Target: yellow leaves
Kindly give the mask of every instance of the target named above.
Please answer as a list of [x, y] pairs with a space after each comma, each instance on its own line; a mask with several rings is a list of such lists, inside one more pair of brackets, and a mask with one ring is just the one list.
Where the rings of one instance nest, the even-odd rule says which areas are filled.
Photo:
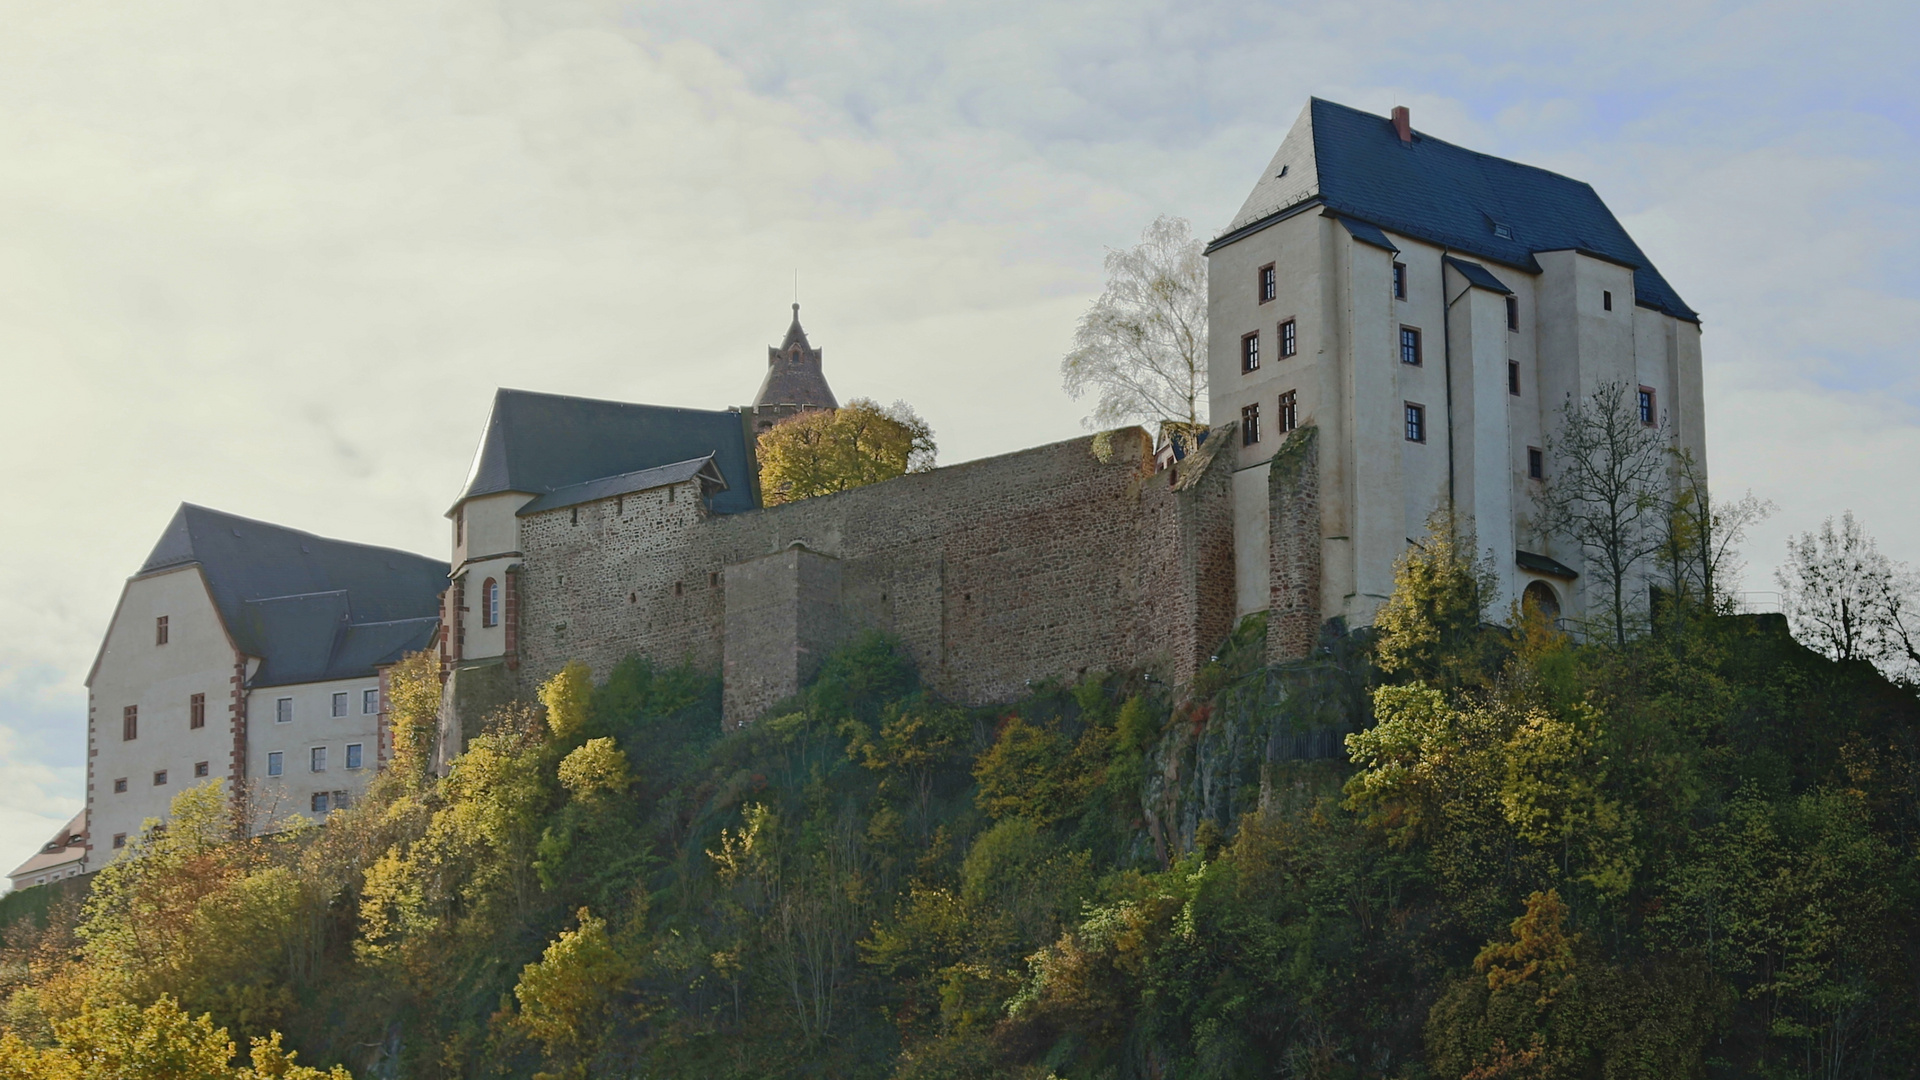
[[612, 996], [631, 974], [632, 966], [608, 933], [606, 922], [583, 907], [577, 913], [577, 928], [563, 932], [545, 948], [541, 960], [525, 966], [513, 991], [521, 1009], [516, 1021], [531, 1036], [546, 1045], [549, 1058], [570, 1061], [591, 1050], [597, 1034], [607, 1017]]
[[930, 427], [903, 402], [886, 409], [867, 399], [856, 399], [838, 410], [805, 412], [780, 423], [761, 435], [757, 446], [763, 502], [777, 505], [866, 485], [932, 467], [935, 447]]
[[411, 788], [424, 783], [431, 768], [438, 723], [442, 689], [437, 658], [431, 651], [424, 650], [408, 655], [388, 671], [386, 690], [389, 724], [393, 739], [393, 756], [387, 769]]
[[625, 791], [631, 781], [627, 757], [608, 736], [589, 740], [569, 753], [558, 766], [558, 780], [576, 798], [588, 799], [603, 795], [616, 795]]
[[737, 829], [722, 828], [720, 838], [720, 850], [707, 852], [715, 864], [720, 881], [729, 886], [762, 869], [770, 853], [768, 849], [777, 822], [772, 810], [763, 804], [753, 803], [742, 807], [743, 824]]
[[1082, 754], [1057, 731], [1028, 723], [1018, 715], [1007, 717], [993, 746], [977, 760], [973, 773], [979, 784], [978, 804], [996, 818], [1023, 817], [1042, 827], [1073, 813], [1099, 782], [1098, 765], [1104, 761], [1103, 747], [1089, 746], [1089, 753]]
[[33, 1047], [10, 1033], [0, 1036], [0, 1080], [313, 1080], [351, 1080], [349, 1072], [338, 1066], [327, 1072], [296, 1064], [294, 1054], [282, 1049], [280, 1033], [252, 1040], [251, 1067], [235, 1069], [230, 1065], [236, 1051], [225, 1028], [215, 1028], [209, 1015], [191, 1017], [170, 997], [163, 996], [143, 1010], [127, 1003], [89, 1009], [55, 1026], [56, 1046], [44, 1049]]
[[547, 726], [555, 739], [568, 740], [584, 730], [590, 706], [592, 692], [591, 669], [581, 661], [574, 660], [540, 686], [538, 696], [546, 711]]
[[1511, 942], [1489, 942], [1475, 958], [1475, 970], [1486, 975], [1489, 990], [1495, 993], [1511, 990], [1537, 994], [1536, 1007], [1548, 1007], [1574, 973], [1578, 935], [1568, 935], [1565, 928], [1568, 912], [1556, 889], [1532, 893], [1527, 899], [1525, 912], [1510, 923]]

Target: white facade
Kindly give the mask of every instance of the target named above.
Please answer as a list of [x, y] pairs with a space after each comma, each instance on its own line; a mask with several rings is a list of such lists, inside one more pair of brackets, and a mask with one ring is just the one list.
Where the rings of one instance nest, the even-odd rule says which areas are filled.
[[253, 817], [260, 822], [278, 821], [297, 813], [320, 821], [332, 810], [343, 809], [362, 793], [379, 764], [381, 692], [377, 676], [346, 680], [254, 688], [248, 692], [247, 778]]
[[[1530, 528], [1541, 481], [1530, 477], [1529, 450], [1543, 450], [1558, 407], [1607, 383], [1653, 391], [1657, 422], [1704, 467], [1705, 446], [1699, 323], [1636, 303], [1634, 268], [1581, 250], [1534, 250], [1529, 268], [1439, 246], [1408, 231], [1377, 227], [1324, 205], [1316, 179], [1305, 112], [1252, 199], [1269, 198], [1279, 208], [1222, 236], [1210, 249], [1210, 410], [1216, 425], [1238, 421], [1249, 405], [1259, 408], [1258, 439], [1239, 448], [1235, 487], [1237, 606], [1242, 616], [1269, 607], [1267, 464], [1282, 443], [1282, 395], [1292, 392], [1299, 424], [1319, 427], [1323, 616], [1366, 626], [1393, 588], [1393, 562], [1426, 528], [1430, 514], [1449, 506], [1493, 561], [1501, 590], [1488, 609], [1497, 618], [1530, 583], [1542, 582], [1569, 615], [1585, 609], [1586, 573], [1574, 578], [1518, 565], [1523, 550], [1581, 571], [1580, 552]], [[1404, 363], [1402, 330], [1418, 333], [1419, 363]], [[1423, 439], [1409, 438], [1409, 405], [1422, 410]], [[1258, 340], [1258, 367], [1247, 371], [1244, 340]], [[1295, 351], [1283, 356], [1282, 337], [1289, 332]]]

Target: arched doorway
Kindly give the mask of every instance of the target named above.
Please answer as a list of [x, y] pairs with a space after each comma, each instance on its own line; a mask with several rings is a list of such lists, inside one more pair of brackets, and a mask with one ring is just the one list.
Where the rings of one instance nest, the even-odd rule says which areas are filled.
[[1559, 619], [1561, 610], [1560, 602], [1553, 588], [1543, 581], [1536, 580], [1529, 583], [1523, 591], [1523, 605], [1538, 610], [1549, 619]]

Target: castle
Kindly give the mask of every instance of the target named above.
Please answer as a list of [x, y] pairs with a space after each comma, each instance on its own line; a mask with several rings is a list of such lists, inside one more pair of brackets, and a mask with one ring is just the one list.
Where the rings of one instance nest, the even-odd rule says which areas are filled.
[[98, 869], [179, 782], [218, 775], [254, 797], [318, 816], [351, 800], [383, 756], [383, 669], [431, 642], [445, 671], [439, 762], [456, 755], [485, 712], [577, 658], [602, 672], [629, 654], [721, 672], [726, 724], [740, 725], [801, 687], [825, 652], [863, 628], [887, 631], [911, 654], [931, 688], [970, 704], [1011, 699], [1032, 682], [1098, 669], [1145, 669], [1176, 685], [1190, 679], [1241, 617], [1266, 612], [1272, 660], [1305, 656], [1329, 625], [1365, 626], [1391, 590], [1393, 562], [1447, 506], [1495, 558], [1500, 595], [1575, 614], [1586, 606], [1579, 550], [1527, 529], [1556, 407], [1605, 384], [1631, 387], [1641, 419], [1705, 462], [1699, 322], [1587, 184], [1419, 134], [1403, 108], [1384, 118], [1313, 99], [1229, 225], [1208, 247], [1211, 437], [1183, 456], [1159, 451], [1141, 428], [1028, 449], [779, 507], [760, 503], [756, 437], [782, 418], [838, 405], [796, 309], [752, 404], [709, 412], [500, 389], [465, 486], [451, 505], [448, 562], [322, 538], [185, 506], [124, 592], [91, 675], [86, 828], [57, 839]]

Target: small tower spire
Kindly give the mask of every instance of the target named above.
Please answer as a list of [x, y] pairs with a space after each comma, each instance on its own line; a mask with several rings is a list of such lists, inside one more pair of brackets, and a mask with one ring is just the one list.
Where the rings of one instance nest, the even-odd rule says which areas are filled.
[[837, 401], [826, 381], [822, 369], [822, 350], [812, 347], [799, 318], [800, 305], [796, 300], [792, 305], [792, 320], [781, 345], [769, 347], [767, 374], [754, 402], [756, 413], [777, 406], [791, 406], [793, 411], [837, 408]]

